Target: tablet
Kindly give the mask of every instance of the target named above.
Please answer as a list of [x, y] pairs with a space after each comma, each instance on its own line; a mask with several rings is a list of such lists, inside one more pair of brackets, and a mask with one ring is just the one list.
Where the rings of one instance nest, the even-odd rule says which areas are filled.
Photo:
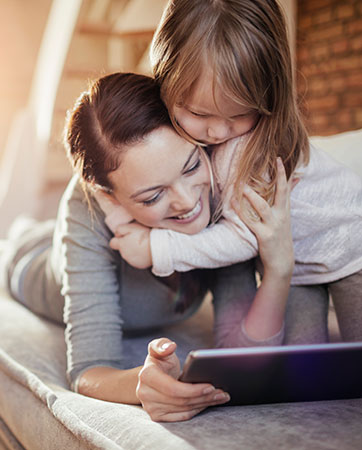
[[180, 380], [193, 383], [208, 382], [230, 394], [232, 400], [224, 405], [242, 405], [342, 399], [362, 397], [362, 342], [356, 343], [342, 343], [269, 347], [262, 347], [227, 349], [216, 349], [198, 350], [190, 352], [185, 362]]

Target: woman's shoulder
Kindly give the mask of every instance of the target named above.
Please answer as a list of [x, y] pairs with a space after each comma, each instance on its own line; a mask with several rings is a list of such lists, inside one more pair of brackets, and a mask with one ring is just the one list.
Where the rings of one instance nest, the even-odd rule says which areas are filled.
[[83, 186], [77, 174], [75, 174], [69, 181], [66, 187], [62, 197], [61, 203], [65, 204], [69, 207], [74, 208], [78, 208], [79, 212], [84, 211], [91, 209], [97, 208], [98, 204], [93, 195], [91, 190], [87, 190]]
[[98, 203], [94, 197], [91, 191], [85, 191], [79, 179], [79, 175], [73, 175], [65, 189], [59, 206], [58, 215], [58, 219], [63, 220], [68, 218], [74, 222], [75, 221], [84, 225], [91, 224], [93, 228], [106, 228], [104, 221], [104, 215]]
[[76, 174], [72, 176], [72, 177], [69, 181], [65, 189], [63, 196], [64, 197], [69, 201], [70, 199], [74, 199], [81, 200], [85, 199], [85, 194], [79, 179], [79, 176]]

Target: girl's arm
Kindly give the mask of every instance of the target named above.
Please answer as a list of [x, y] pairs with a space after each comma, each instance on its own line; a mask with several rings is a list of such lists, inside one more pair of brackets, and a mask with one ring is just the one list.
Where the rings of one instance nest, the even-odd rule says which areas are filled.
[[188, 420], [209, 406], [219, 405], [230, 400], [229, 395], [207, 383], [190, 384], [181, 382], [177, 380], [180, 373], [180, 364], [175, 352], [177, 345], [166, 338], [161, 338], [153, 341], [149, 344], [148, 353], [143, 366], [127, 370], [121, 370], [109, 367], [95, 367], [86, 371], [81, 375], [78, 386], [78, 392], [84, 395], [108, 401], [131, 404], [141, 404], [153, 421], [173, 422]]
[[190, 235], [166, 229], [150, 229], [137, 223], [121, 224], [115, 228], [115, 235], [110, 242], [111, 248], [119, 251], [124, 259], [131, 265], [139, 269], [143, 269], [152, 266], [152, 272], [157, 276], [170, 276], [174, 271], [183, 272], [192, 270], [197, 268], [210, 269], [228, 266], [240, 262], [246, 261], [256, 256], [258, 252], [256, 238], [244, 223], [238, 217], [234, 211], [229, 211], [228, 220], [222, 219], [217, 223], [209, 226], [197, 234]]

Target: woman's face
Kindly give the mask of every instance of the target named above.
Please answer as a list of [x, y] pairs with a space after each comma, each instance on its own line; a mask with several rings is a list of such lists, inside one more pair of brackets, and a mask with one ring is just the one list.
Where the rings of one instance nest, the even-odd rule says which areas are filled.
[[148, 134], [142, 142], [128, 147], [122, 157], [120, 167], [108, 175], [114, 189], [114, 196], [132, 216], [138, 222], [149, 227], [170, 229], [187, 234], [196, 234], [208, 225], [210, 218], [210, 174], [205, 158], [199, 147], [188, 142], [177, 134], [171, 127], [162, 127]]
[[178, 123], [189, 135], [199, 142], [207, 144], [219, 144], [248, 132], [256, 125], [258, 118], [258, 112], [244, 107], [227, 97], [219, 86], [216, 86], [213, 94], [213, 78], [211, 69], [205, 70], [197, 81], [185, 103], [181, 106], [175, 106], [173, 112]]

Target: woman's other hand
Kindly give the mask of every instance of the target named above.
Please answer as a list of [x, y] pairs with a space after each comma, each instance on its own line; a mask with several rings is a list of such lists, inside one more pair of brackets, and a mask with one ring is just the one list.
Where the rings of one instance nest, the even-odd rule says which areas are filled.
[[249, 337], [256, 341], [265, 341], [277, 336], [282, 340], [282, 333], [286, 306], [292, 273], [294, 268], [294, 255], [291, 229], [290, 208], [290, 192], [299, 180], [292, 177], [287, 182], [284, 166], [279, 158], [275, 200], [272, 207], [265, 200], [249, 187], [245, 187], [244, 194], [256, 214], [256, 220], [246, 211], [240, 212], [241, 218], [255, 235], [258, 241], [259, 252], [263, 265], [262, 281], [244, 322], [244, 330]]
[[150, 342], [148, 349], [148, 354], [143, 367], [139, 374], [139, 382], [136, 390], [136, 394], [143, 407], [154, 421], [174, 422], [188, 420], [209, 406], [220, 405], [230, 400], [229, 395], [207, 383], [200, 383], [194, 384], [177, 381], [180, 374], [180, 364], [175, 352], [176, 348], [176, 344], [166, 338], [159, 338]]
[[240, 211], [240, 216], [245, 223], [256, 236], [259, 248], [259, 252], [264, 268], [264, 273], [268, 272], [279, 277], [290, 277], [293, 271], [294, 265], [294, 255], [291, 229], [290, 208], [290, 193], [299, 180], [292, 177], [287, 181], [284, 167], [280, 158], [277, 159], [278, 169], [275, 198], [273, 206], [271, 206], [260, 196], [248, 186], [245, 186], [244, 195], [252, 206], [257, 215], [257, 220], [245, 211]]

